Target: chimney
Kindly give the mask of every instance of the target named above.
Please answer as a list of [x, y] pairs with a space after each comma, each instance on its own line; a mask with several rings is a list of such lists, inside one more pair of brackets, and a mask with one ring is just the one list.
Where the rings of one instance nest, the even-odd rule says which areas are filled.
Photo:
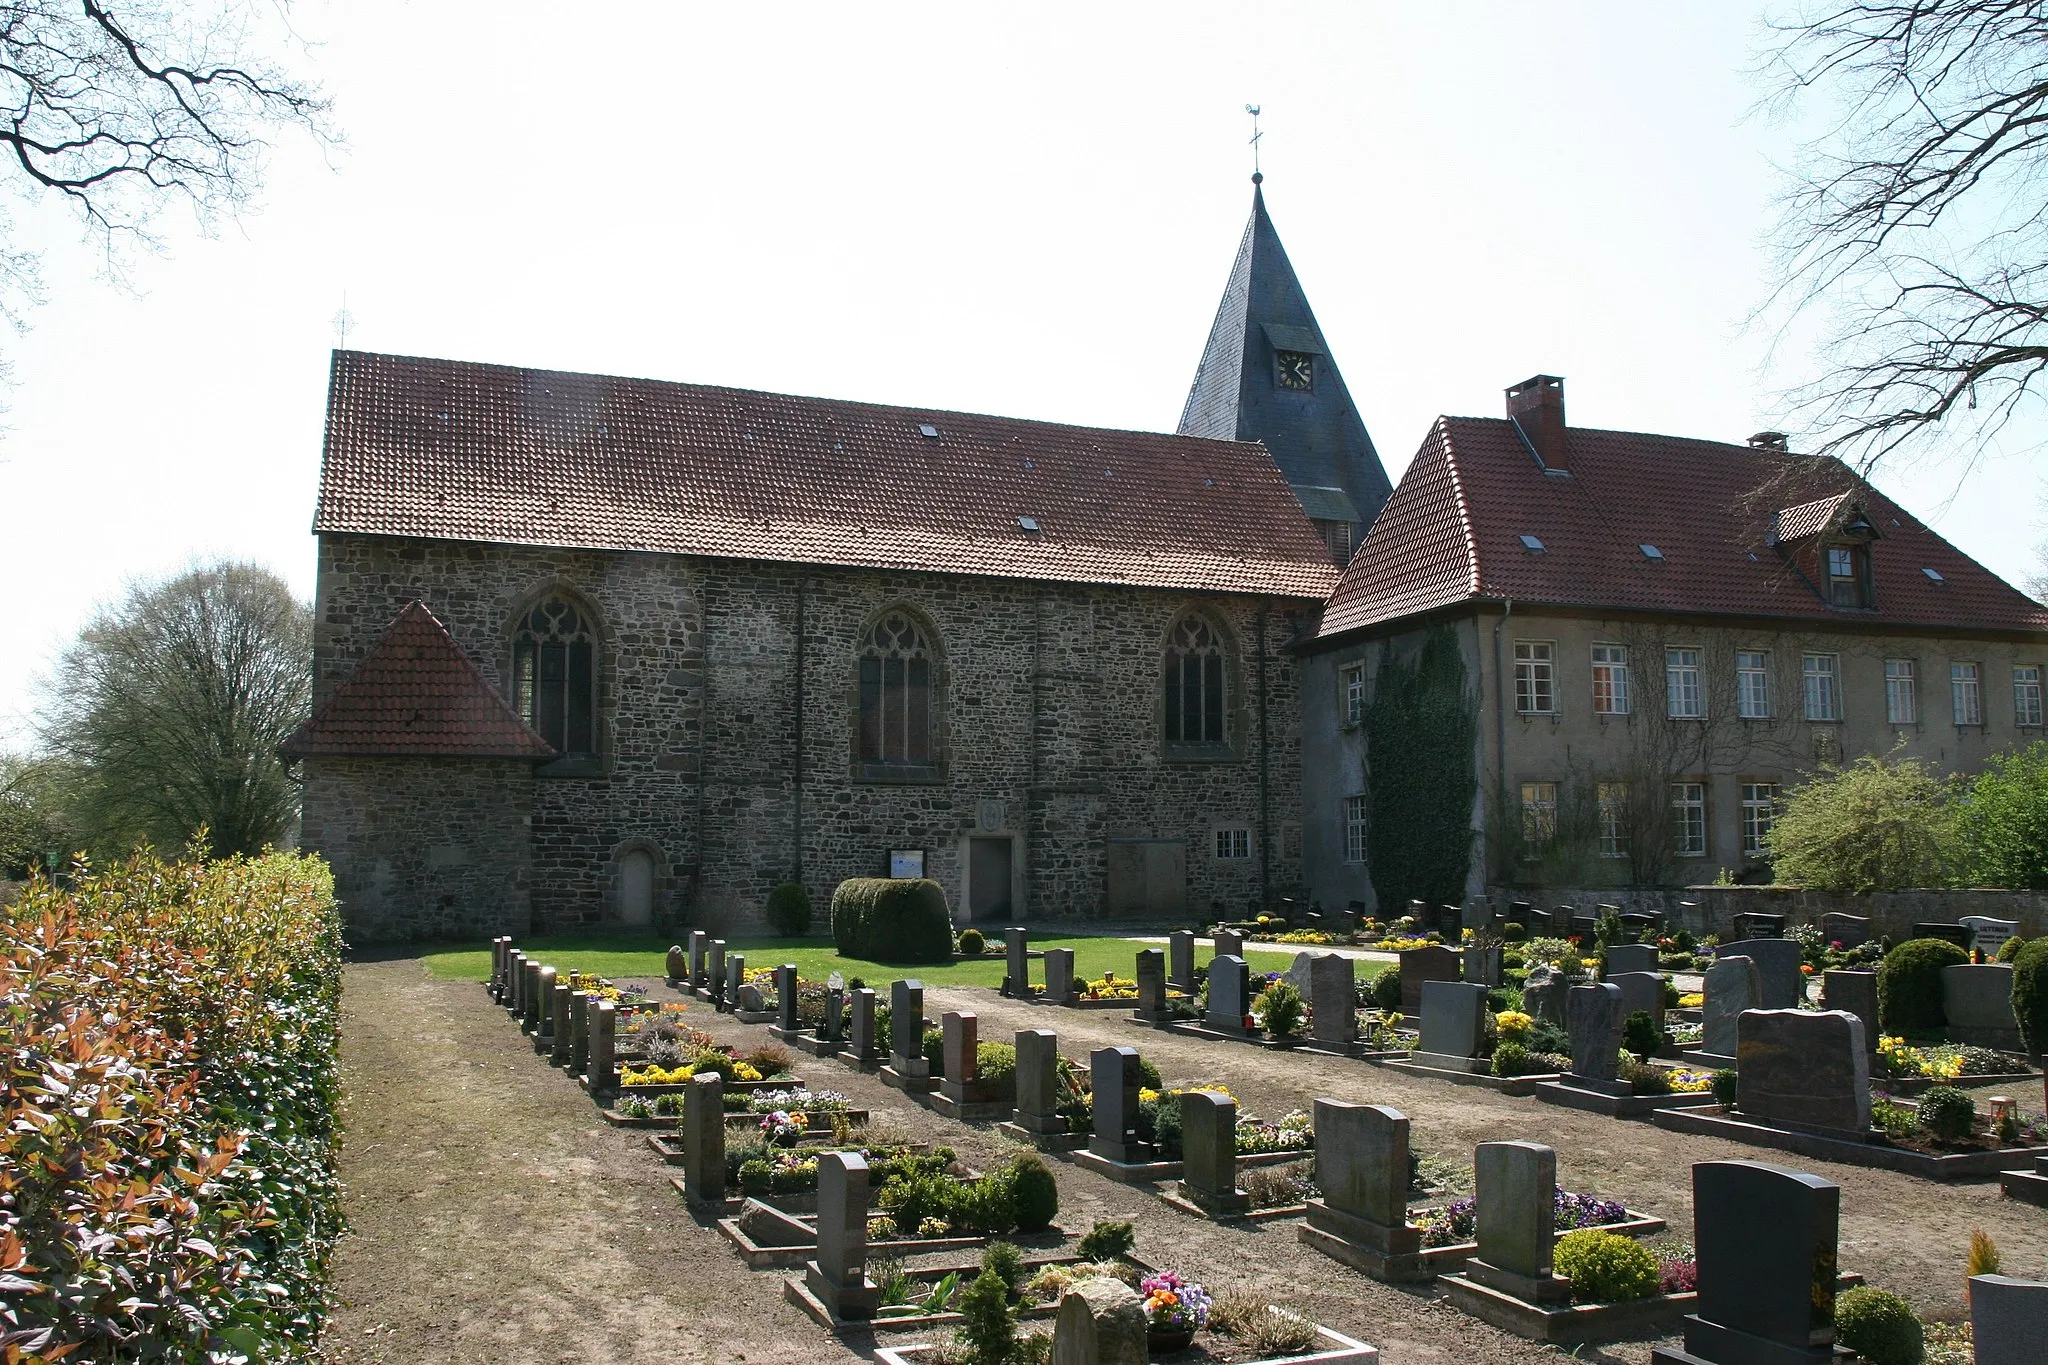
[[1505, 390], [1507, 414], [1516, 425], [1546, 473], [1569, 474], [1562, 378], [1554, 376], [1538, 375]]
[[1777, 452], [1788, 452], [1788, 438], [1786, 433], [1766, 430], [1753, 434], [1748, 439], [1747, 444], [1754, 449]]

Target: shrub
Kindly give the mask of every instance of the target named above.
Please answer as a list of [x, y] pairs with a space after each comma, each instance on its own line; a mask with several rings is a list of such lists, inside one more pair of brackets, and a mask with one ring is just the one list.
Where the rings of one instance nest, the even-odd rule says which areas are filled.
[[784, 881], [773, 888], [766, 902], [765, 914], [768, 925], [774, 934], [784, 937], [799, 937], [808, 934], [813, 918], [813, 907], [807, 891], [800, 883]]
[[885, 1183], [876, 1199], [879, 1207], [893, 1218], [899, 1235], [909, 1237], [917, 1235], [918, 1230], [928, 1218], [951, 1222], [961, 1201], [960, 1194], [965, 1188], [944, 1173], [929, 1172], [904, 1178], [894, 1178]]
[[1094, 1223], [1089, 1232], [1082, 1237], [1077, 1247], [1077, 1253], [1084, 1261], [1093, 1262], [1114, 1261], [1130, 1253], [1135, 1247], [1135, 1231], [1133, 1222], [1100, 1220]]
[[1734, 1070], [1725, 1068], [1714, 1071], [1712, 1079], [1712, 1092], [1717, 1103], [1726, 1108], [1734, 1106], [1736, 1102], [1738, 1073]]
[[1976, 1113], [1974, 1101], [1963, 1091], [1949, 1086], [1936, 1086], [1927, 1091], [1921, 1101], [1918, 1120], [1921, 1127], [1940, 1140], [1954, 1142], [1968, 1137], [1974, 1128]]
[[1498, 1077], [1512, 1077], [1528, 1073], [1532, 1070], [1529, 1051], [1523, 1043], [1514, 1041], [1503, 1041], [1497, 1046], [1492, 1060], [1491, 1073]]
[[1305, 1020], [1306, 1010], [1298, 988], [1284, 979], [1276, 979], [1257, 998], [1265, 1031], [1275, 1039], [1293, 1038], [1300, 1033]]
[[969, 1285], [954, 1306], [964, 1319], [956, 1337], [973, 1365], [1011, 1365], [1016, 1350], [1015, 1315], [1009, 1303], [1013, 1286], [994, 1268], [985, 1268]]
[[1657, 1293], [1661, 1277], [1659, 1264], [1654, 1254], [1631, 1239], [1612, 1232], [1588, 1228], [1567, 1233], [1557, 1244], [1554, 1261], [1555, 1272], [1571, 1281], [1574, 1301], [1602, 1303], [1639, 1299]]
[[1631, 1058], [1618, 1067], [1617, 1075], [1618, 1079], [1629, 1084], [1636, 1095], [1655, 1095], [1672, 1093], [1671, 1072]]
[[1908, 1302], [1895, 1294], [1861, 1285], [1836, 1298], [1834, 1323], [1837, 1343], [1848, 1347], [1873, 1365], [1919, 1365], [1924, 1353], [1923, 1328]]
[[1051, 1225], [1059, 1210], [1058, 1188], [1054, 1175], [1042, 1157], [1034, 1151], [1017, 1155], [1009, 1165], [1015, 1224], [1018, 1230], [1025, 1233], [1041, 1232]]
[[1990, 757], [1983, 770], [1973, 781], [1957, 816], [1957, 840], [1962, 871], [1970, 884], [2041, 890], [2048, 889], [2048, 741], [2038, 741], [2024, 749]]
[[1530, 935], [1527, 926], [1519, 922], [1511, 921], [1503, 925], [1501, 935], [1504, 942], [1511, 943], [1518, 943], [1525, 942]]
[[1623, 1035], [1623, 1047], [1640, 1059], [1645, 1059], [1659, 1049], [1663, 1040], [1652, 1016], [1648, 1011], [1640, 1010], [1631, 1013], [1624, 1022]]
[[1164, 1093], [1155, 1106], [1155, 1118], [1153, 1140], [1157, 1145], [1160, 1159], [1170, 1161], [1181, 1160], [1183, 1156], [1183, 1135], [1182, 1114], [1178, 1096]]
[[958, 952], [963, 955], [979, 955], [984, 953], [986, 946], [983, 934], [977, 929], [971, 927], [962, 930], [958, 936], [957, 943]]
[[1982, 1228], [1972, 1231], [1966, 1266], [1966, 1276], [2001, 1273], [2002, 1258], [1994, 1240]]
[[2012, 996], [2013, 1009], [2029, 1053], [2037, 1057], [2048, 1051], [2048, 937], [2030, 942], [2015, 956]]
[[1155, 1090], [1164, 1090], [1164, 1082], [1156, 1064], [1151, 1059], [1140, 1056], [1138, 1066], [1141, 1084], [1145, 1088]]
[[1847, 768], [1824, 770], [1790, 793], [1768, 836], [1770, 862], [1778, 880], [1827, 890], [1856, 892], [1891, 891], [1944, 884], [1948, 878], [1953, 822], [1948, 785], [1917, 760], [1864, 755]]
[[326, 1317], [329, 1256], [342, 1222], [334, 1159], [339, 1091], [335, 1059], [342, 945], [330, 874], [319, 860], [287, 853], [209, 863], [171, 863], [143, 853], [102, 873], [81, 869], [69, 891], [38, 880], [0, 914], [0, 1018], [7, 1020], [0, 1069], [0, 1315], [0, 1334], [37, 1358], [187, 1360], [309, 1357]]
[[992, 1270], [1003, 1278], [1012, 1293], [1020, 1293], [1028, 1280], [1028, 1271], [1024, 1264], [1021, 1250], [1012, 1242], [998, 1240], [990, 1243], [983, 1251], [980, 1265], [984, 1272]]
[[987, 1091], [1007, 1091], [1015, 1089], [1016, 1052], [1013, 1044], [983, 1042], [977, 1044], [977, 1076], [979, 1084]]
[[1993, 960], [2000, 963], [2011, 963], [2015, 961], [2020, 951], [2027, 946], [2028, 940], [2016, 935], [2002, 943]]
[[1400, 973], [1398, 969], [1386, 969], [1374, 977], [1371, 986], [1371, 996], [1373, 1004], [1383, 1010], [1390, 1011], [1399, 1010], [1401, 1006], [1401, 990]]
[[841, 883], [833, 894], [832, 921], [835, 946], [844, 957], [906, 964], [950, 962], [954, 942], [944, 890], [937, 882], [925, 879], [854, 878]]
[[1904, 1036], [1939, 1032], [1944, 1026], [1942, 968], [1969, 962], [1969, 955], [1955, 945], [1939, 939], [1913, 939], [1894, 947], [1883, 959], [1878, 971], [1880, 1025], [1887, 1034]]
[[927, 1027], [922, 1033], [922, 1054], [929, 1066], [933, 1076], [943, 1076], [944, 1041], [943, 1027]]
[[774, 1172], [772, 1165], [766, 1159], [754, 1158], [741, 1163], [738, 1172], [738, 1185], [742, 1192], [748, 1195], [758, 1195], [769, 1191]]
[[1009, 1166], [994, 1171], [967, 1185], [956, 1184], [952, 1220], [974, 1232], [986, 1234], [1006, 1233], [1017, 1228], [1015, 1170]]

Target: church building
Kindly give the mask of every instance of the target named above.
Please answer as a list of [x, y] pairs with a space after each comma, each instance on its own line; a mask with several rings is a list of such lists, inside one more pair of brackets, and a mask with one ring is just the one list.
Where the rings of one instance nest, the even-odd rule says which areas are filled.
[[776, 883], [797, 880], [821, 909], [845, 877], [928, 874], [945, 885], [957, 922], [1238, 912], [1302, 887], [1301, 695], [1293, 647], [1312, 636], [1321, 606], [1388, 492], [1388, 481], [1256, 190], [1252, 214], [1179, 428], [1170, 435], [347, 350], [333, 356], [319, 504], [314, 716], [285, 747], [305, 778], [302, 844], [331, 860], [353, 940], [455, 937], [604, 923], [752, 926]]

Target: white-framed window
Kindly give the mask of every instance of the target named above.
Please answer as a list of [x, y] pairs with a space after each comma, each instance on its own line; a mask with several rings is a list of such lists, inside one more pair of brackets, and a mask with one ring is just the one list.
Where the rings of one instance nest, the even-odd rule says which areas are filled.
[[1627, 819], [1628, 787], [1624, 782], [1601, 782], [1596, 785], [1598, 824], [1598, 854], [1606, 858], [1623, 858], [1629, 854], [1629, 832]]
[[1917, 723], [1916, 666], [1914, 659], [1887, 658], [1884, 665], [1885, 673], [1886, 705], [1888, 723], [1896, 725], [1908, 725]]
[[1699, 719], [1705, 715], [1701, 682], [1701, 651], [1690, 648], [1671, 648], [1666, 650], [1667, 696], [1667, 710], [1670, 718]]
[[1515, 681], [1517, 710], [1524, 714], [1549, 714], [1555, 712], [1554, 646], [1551, 642], [1533, 641], [1516, 641], [1515, 646]]
[[1977, 662], [1956, 661], [1951, 664], [1951, 682], [1953, 721], [1958, 726], [1979, 726], [1983, 725], [1981, 682], [1981, 668]]
[[1346, 796], [1344, 803], [1345, 835], [1345, 861], [1352, 864], [1363, 864], [1366, 860], [1367, 800], [1365, 794]]
[[1532, 855], [1547, 846], [1555, 838], [1558, 800], [1558, 785], [1554, 782], [1525, 782], [1520, 785], [1521, 810], [1523, 840], [1527, 851]]
[[2015, 720], [2016, 725], [2026, 727], [2039, 727], [2043, 725], [2043, 679], [2041, 665], [2015, 665], [2013, 669], [2013, 685]]
[[1366, 699], [1365, 672], [1363, 664], [1345, 666], [1340, 671], [1339, 680], [1342, 708], [1345, 724], [1353, 726], [1363, 723]]
[[1839, 721], [1841, 717], [1841, 701], [1839, 681], [1839, 657], [1832, 654], [1807, 654], [1802, 657], [1802, 675], [1805, 719], [1812, 721]]
[[1251, 855], [1251, 831], [1245, 827], [1227, 827], [1214, 830], [1215, 856], [1219, 859], [1235, 860], [1248, 859]]
[[1743, 833], [1743, 851], [1746, 856], [1756, 857], [1766, 854], [1766, 840], [1774, 822], [1778, 803], [1779, 785], [1773, 782], [1753, 782], [1740, 784], [1740, 799]]
[[1769, 663], [1769, 653], [1762, 651], [1737, 651], [1736, 658], [1738, 716], [1747, 719], [1768, 719], [1772, 715]]
[[1673, 811], [1674, 854], [1684, 857], [1702, 857], [1707, 852], [1706, 820], [1706, 786], [1700, 782], [1675, 782], [1670, 786]]
[[1613, 644], [1597, 644], [1592, 647], [1593, 702], [1595, 714], [1626, 715], [1630, 709], [1627, 651], [1624, 646]]

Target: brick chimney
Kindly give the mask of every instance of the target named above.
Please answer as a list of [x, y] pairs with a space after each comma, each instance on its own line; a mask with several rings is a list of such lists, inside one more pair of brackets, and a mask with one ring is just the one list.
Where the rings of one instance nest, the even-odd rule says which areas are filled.
[[1562, 379], [1556, 376], [1538, 375], [1505, 390], [1507, 414], [1517, 426], [1547, 473], [1569, 474], [1569, 467]]
[[1746, 443], [1753, 449], [1777, 452], [1788, 452], [1788, 438], [1785, 432], [1766, 430], [1751, 435]]

